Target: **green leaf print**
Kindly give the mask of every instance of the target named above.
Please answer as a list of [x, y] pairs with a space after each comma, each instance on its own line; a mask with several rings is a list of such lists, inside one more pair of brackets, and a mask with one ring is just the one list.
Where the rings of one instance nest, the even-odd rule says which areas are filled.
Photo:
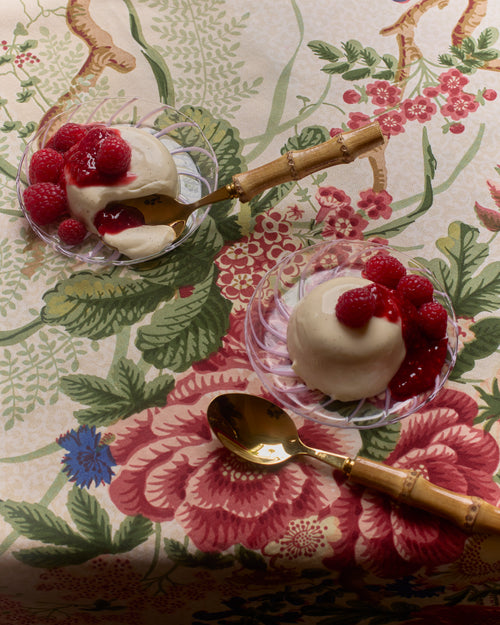
[[99, 552], [93, 551], [91, 545], [88, 545], [88, 549], [84, 550], [73, 549], [65, 547], [56, 547], [50, 546], [26, 549], [22, 549], [14, 553], [15, 558], [26, 565], [44, 569], [48, 569], [59, 568], [74, 565], [78, 565], [90, 560], [99, 555]]
[[489, 245], [478, 241], [479, 229], [460, 222], [452, 222], [448, 230], [448, 236], [437, 240], [436, 245], [448, 259], [448, 264], [441, 259], [434, 259], [430, 261], [418, 259], [428, 266], [445, 288], [452, 301], [457, 316], [471, 318], [484, 311], [496, 311], [500, 306], [500, 262], [488, 263], [480, 272], [479, 269], [488, 261], [489, 253]]
[[86, 541], [74, 531], [71, 528], [62, 518], [58, 517], [52, 512], [40, 504], [23, 502], [16, 502], [9, 500], [4, 501], [0, 501], [0, 512], [8, 523], [18, 532], [29, 539], [57, 545], [64, 545], [76, 548], [82, 548], [86, 546]]
[[80, 424], [99, 427], [108, 426], [117, 421], [128, 417], [147, 408], [165, 405], [167, 396], [174, 386], [173, 377], [167, 374], [159, 376], [152, 381], [146, 382], [144, 374], [134, 362], [123, 357], [111, 371], [109, 381], [94, 375], [77, 374], [65, 376], [61, 381], [61, 388], [72, 400], [90, 407], [76, 411], [74, 415]]
[[493, 426], [500, 418], [500, 389], [498, 379], [494, 379], [492, 385], [491, 393], [480, 387], [475, 387], [483, 403], [479, 408], [478, 415], [474, 422], [475, 424], [484, 423], [484, 431], [490, 431]]
[[498, 28], [492, 27], [488, 27], [479, 34], [478, 41], [478, 47], [481, 51], [493, 45], [497, 41], [499, 36], [499, 32]]
[[399, 438], [401, 425], [400, 423], [396, 423], [373, 429], [360, 430], [363, 445], [359, 455], [377, 461], [384, 461], [387, 457], [394, 449]]
[[334, 63], [345, 54], [338, 48], [332, 45], [320, 40], [313, 40], [307, 44], [309, 48], [313, 51], [315, 55], [319, 57], [320, 59]]
[[125, 553], [130, 551], [146, 541], [153, 532], [153, 525], [150, 520], [140, 515], [132, 517], [127, 517], [123, 520], [114, 536], [112, 543], [112, 553]]
[[195, 362], [207, 357], [221, 346], [223, 337], [229, 326], [229, 315], [232, 304], [222, 296], [215, 282], [216, 272], [214, 268], [204, 282], [195, 286], [192, 294], [187, 297], [177, 299], [160, 308], [153, 314], [150, 325], [139, 328], [136, 344], [138, 349], [143, 353], [144, 360], [158, 368], [166, 368], [178, 372], [185, 371]]
[[57, 516], [41, 504], [9, 501], [0, 501], [0, 512], [8, 523], [20, 534], [29, 539], [42, 542], [49, 546], [23, 549], [12, 554], [20, 561], [31, 566], [45, 568], [55, 568], [82, 563], [103, 554], [111, 554], [128, 552], [146, 541], [153, 532], [152, 522], [142, 516], [126, 517], [113, 537], [109, 517], [94, 496], [74, 486], [68, 496], [67, 506], [72, 518], [81, 535], [74, 531], [62, 518]]
[[477, 360], [486, 358], [496, 352], [500, 345], [500, 318], [487, 318], [481, 320], [474, 324], [469, 328], [474, 334], [474, 339], [465, 344], [463, 348], [458, 355], [456, 363], [450, 374], [450, 379], [459, 381], [463, 375], [473, 369]]
[[162, 285], [176, 289], [182, 286], [194, 285], [205, 280], [212, 269], [214, 257], [223, 245], [223, 240], [213, 220], [208, 217], [204, 221], [194, 235], [188, 239], [180, 246], [163, 258], [141, 266], [136, 269], [142, 280], [157, 286]]
[[63, 325], [67, 332], [75, 336], [83, 336], [96, 340], [118, 333], [122, 327], [131, 325], [142, 319], [145, 314], [154, 310], [162, 300], [171, 298], [174, 292], [162, 285], [121, 277], [84, 271], [76, 274], [58, 284], [55, 288], [44, 295], [45, 306], [41, 312], [42, 321], [50, 325]]
[[112, 529], [108, 513], [104, 510], [95, 497], [89, 495], [87, 491], [75, 485], [69, 493], [68, 498], [67, 507], [73, 521], [81, 534], [92, 544], [99, 548], [109, 549], [112, 542]]

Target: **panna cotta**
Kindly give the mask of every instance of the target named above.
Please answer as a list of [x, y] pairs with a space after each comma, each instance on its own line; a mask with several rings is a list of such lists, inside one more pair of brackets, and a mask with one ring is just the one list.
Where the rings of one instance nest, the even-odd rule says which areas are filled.
[[333, 278], [312, 289], [294, 308], [287, 327], [287, 345], [294, 372], [309, 388], [318, 390], [336, 400], [349, 401], [375, 396], [385, 391], [405, 359], [406, 349], [402, 331], [402, 322], [399, 316], [373, 315], [362, 327], [350, 327], [338, 320], [336, 313], [336, 305], [341, 295], [348, 291], [373, 284], [370, 280], [353, 276]]

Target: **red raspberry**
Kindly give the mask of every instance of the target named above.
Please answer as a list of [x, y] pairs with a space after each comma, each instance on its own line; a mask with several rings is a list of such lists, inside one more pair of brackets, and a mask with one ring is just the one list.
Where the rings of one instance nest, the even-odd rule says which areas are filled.
[[96, 155], [96, 167], [102, 173], [109, 176], [119, 176], [123, 174], [128, 170], [131, 158], [131, 149], [129, 145], [123, 138], [118, 135], [112, 135], [105, 138], [101, 144]]
[[68, 245], [75, 245], [81, 243], [84, 239], [87, 233], [87, 229], [83, 223], [73, 218], [68, 218], [61, 222], [58, 228], [58, 235], [62, 242]]
[[78, 185], [92, 184], [97, 180], [98, 174], [95, 165], [95, 157], [88, 153], [81, 151], [76, 147], [68, 151], [66, 161], [70, 174], [74, 182]]
[[103, 235], [107, 233], [112, 234], [116, 234], [128, 228], [136, 227], [144, 225], [145, 221], [143, 214], [137, 209], [133, 207], [125, 205], [113, 205], [105, 208], [97, 213], [94, 219], [94, 224], [99, 233]]
[[60, 128], [58, 130], [49, 142], [48, 146], [62, 153], [66, 152], [70, 148], [77, 143], [87, 134], [88, 130], [86, 126], [75, 123], [66, 123]]
[[63, 155], [55, 150], [50, 148], [42, 148], [33, 154], [29, 167], [29, 179], [32, 184], [40, 182], [49, 182], [58, 183], [59, 181], [64, 161]]
[[429, 279], [421, 275], [407, 274], [401, 278], [397, 286], [397, 294], [404, 297], [418, 307], [425, 303], [432, 301], [434, 288]]
[[59, 185], [49, 182], [40, 182], [32, 185], [25, 190], [23, 196], [26, 209], [32, 217], [33, 221], [39, 225], [47, 225], [54, 222], [67, 212], [67, 201], [65, 192]]
[[90, 127], [85, 136], [80, 143], [78, 147], [82, 152], [86, 152], [95, 156], [99, 148], [105, 139], [110, 136], [115, 135], [115, 131], [103, 125], [98, 125]]
[[418, 319], [420, 327], [427, 336], [432, 339], [439, 339], [445, 337], [447, 328], [447, 313], [442, 305], [435, 301], [431, 301], [422, 305], [418, 310]]
[[342, 293], [337, 302], [335, 311], [338, 320], [345, 325], [352, 328], [357, 328], [366, 325], [373, 316], [375, 311], [376, 303], [370, 287], [358, 287]]
[[395, 288], [402, 277], [406, 274], [406, 270], [400, 261], [393, 257], [384, 253], [380, 252], [368, 260], [365, 266], [365, 270], [364, 274], [366, 278], [376, 283], [381, 284], [390, 288]]

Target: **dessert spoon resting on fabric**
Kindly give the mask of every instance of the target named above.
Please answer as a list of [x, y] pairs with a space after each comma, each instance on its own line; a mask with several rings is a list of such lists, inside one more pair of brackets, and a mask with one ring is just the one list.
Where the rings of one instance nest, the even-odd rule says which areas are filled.
[[280, 464], [298, 455], [309, 455], [342, 472], [352, 482], [366, 486], [390, 496], [395, 500], [427, 511], [447, 519], [465, 531], [479, 533], [500, 533], [500, 509], [478, 497], [465, 495], [445, 489], [426, 480], [418, 471], [401, 469], [360, 457], [352, 458], [338, 454], [315, 449], [304, 444], [300, 439], [292, 418], [278, 406], [265, 399], [247, 394], [232, 393], [218, 396], [210, 404], [207, 411], [208, 421], [216, 436], [225, 447], [245, 460], [258, 464], [270, 466]]

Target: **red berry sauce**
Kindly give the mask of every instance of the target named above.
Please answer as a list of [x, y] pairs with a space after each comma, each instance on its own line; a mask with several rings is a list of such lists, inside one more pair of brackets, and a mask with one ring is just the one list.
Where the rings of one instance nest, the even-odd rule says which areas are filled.
[[145, 224], [145, 220], [143, 214], [137, 209], [131, 206], [121, 205], [109, 205], [97, 213], [94, 219], [94, 224], [100, 235], [109, 234], [116, 234], [124, 230], [129, 228], [141, 226]]

